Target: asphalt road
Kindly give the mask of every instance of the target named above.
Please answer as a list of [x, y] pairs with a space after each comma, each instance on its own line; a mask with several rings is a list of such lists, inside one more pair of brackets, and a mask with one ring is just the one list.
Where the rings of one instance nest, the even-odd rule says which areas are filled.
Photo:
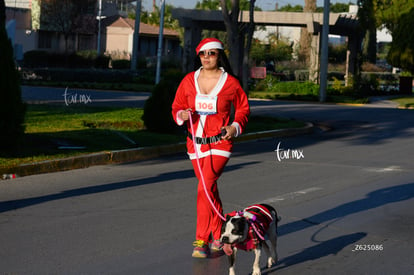
[[[413, 111], [390, 108], [387, 101], [366, 107], [260, 101], [251, 103], [253, 114], [271, 114], [310, 121], [319, 127], [313, 133], [303, 136], [266, 139], [236, 144], [234, 153], [219, 183], [219, 188], [225, 212], [240, 210], [253, 203], [264, 202], [272, 204], [283, 218], [279, 225], [279, 263], [267, 270], [262, 259], [262, 274], [412, 274], [414, 270], [413, 248], [414, 214], [414, 172]], [[227, 259], [223, 256], [203, 260], [191, 258], [195, 227], [196, 181], [189, 161], [184, 153], [168, 157], [119, 165], [98, 166], [77, 170], [31, 176], [0, 182], [0, 273], [7, 274], [227, 274]], [[254, 254], [242, 251], [238, 255], [236, 266], [237, 274], [250, 274]]]
[[138, 93], [134, 92], [104, 91], [85, 89], [66, 87], [67, 88], [53, 87], [22, 86], [22, 97], [24, 101], [37, 104], [43, 103], [52, 104], [60, 104], [68, 106], [75, 104], [82, 104], [90, 106], [107, 106], [132, 107], [136, 107], [140, 108], [144, 107], [145, 102], [150, 94], [142, 92]]

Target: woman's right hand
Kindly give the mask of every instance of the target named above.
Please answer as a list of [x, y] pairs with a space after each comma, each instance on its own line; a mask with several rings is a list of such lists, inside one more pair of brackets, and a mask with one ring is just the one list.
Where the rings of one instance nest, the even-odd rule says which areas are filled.
[[179, 117], [184, 121], [190, 120], [189, 119], [190, 114], [191, 116], [191, 109], [186, 109], [188, 110], [185, 110], [179, 113]]

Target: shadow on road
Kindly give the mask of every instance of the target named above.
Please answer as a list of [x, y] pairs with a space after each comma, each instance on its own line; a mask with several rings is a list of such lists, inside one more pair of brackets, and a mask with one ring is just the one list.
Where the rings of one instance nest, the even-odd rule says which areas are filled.
[[261, 273], [264, 274], [270, 274], [284, 268], [308, 261], [316, 260], [323, 257], [327, 256], [331, 254], [335, 255], [343, 249], [348, 246], [359, 241], [364, 238], [367, 234], [363, 232], [360, 232], [351, 234], [333, 238], [329, 240], [320, 243], [314, 246], [307, 248], [296, 254], [287, 257], [280, 260], [276, 266]]
[[[187, 169], [189, 170], [176, 171], [160, 174], [152, 177], [122, 182], [118, 182], [100, 185], [86, 187], [69, 190], [59, 193], [30, 198], [0, 202], [0, 213], [22, 208], [47, 202], [59, 200], [68, 198], [113, 191], [128, 188], [144, 185], [164, 182], [176, 179], [194, 178], [196, 180], [193, 169]], [[226, 167], [226, 171], [237, 170], [249, 165], [253, 165], [259, 163], [256, 161], [246, 163], [230, 165]]]
[[279, 236], [285, 235], [305, 229], [325, 222], [344, 217], [348, 215], [357, 213], [371, 209], [388, 204], [408, 200], [414, 197], [414, 183], [400, 185], [381, 189], [380, 189], [367, 194], [365, 198], [340, 205], [336, 207], [300, 220], [279, 226]]

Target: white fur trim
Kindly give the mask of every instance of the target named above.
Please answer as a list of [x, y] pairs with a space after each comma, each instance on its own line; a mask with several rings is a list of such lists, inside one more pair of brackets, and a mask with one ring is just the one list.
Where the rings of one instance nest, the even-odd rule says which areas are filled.
[[235, 133], [234, 137], [238, 137], [241, 133], [241, 128], [239, 123], [235, 122], [234, 121], [231, 125], [235, 127], [236, 129], [236, 135]]
[[223, 50], [224, 49], [221, 43], [214, 41], [210, 42], [209, 42], [205, 44], [201, 47], [199, 51], [202, 51], [212, 49], [219, 49]]
[[177, 112], [176, 117], [177, 125], [181, 126], [182, 124], [183, 126], [184, 121], [180, 118], [180, 114], [185, 111], [183, 110], [181, 110]]

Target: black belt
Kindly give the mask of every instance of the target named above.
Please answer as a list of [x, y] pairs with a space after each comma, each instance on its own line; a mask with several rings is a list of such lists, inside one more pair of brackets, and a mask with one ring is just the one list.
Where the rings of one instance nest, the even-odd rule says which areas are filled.
[[[209, 137], [195, 137], [195, 140], [197, 144], [208, 144], [217, 142], [221, 140], [223, 135], [219, 134], [218, 135]], [[192, 141], [193, 137], [192, 136], [189, 132], [188, 136]]]

